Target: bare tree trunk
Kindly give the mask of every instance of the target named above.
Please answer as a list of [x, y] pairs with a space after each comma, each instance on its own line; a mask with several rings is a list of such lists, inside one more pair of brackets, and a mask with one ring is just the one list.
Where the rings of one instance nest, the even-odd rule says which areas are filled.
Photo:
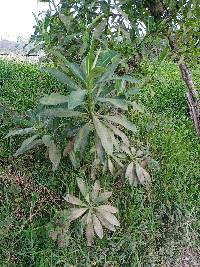
[[188, 89], [186, 95], [189, 108], [191, 117], [193, 121], [198, 138], [200, 139], [200, 102], [198, 92], [196, 88], [192, 79], [192, 76], [186, 63], [178, 54], [178, 49], [174, 41], [170, 38], [169, 37], [169, 42], [171, 50], [177, 54], [177, 58], [176, 59], [178, 62], [180, 71], [181, 71], [182, 78], [184, 81]]

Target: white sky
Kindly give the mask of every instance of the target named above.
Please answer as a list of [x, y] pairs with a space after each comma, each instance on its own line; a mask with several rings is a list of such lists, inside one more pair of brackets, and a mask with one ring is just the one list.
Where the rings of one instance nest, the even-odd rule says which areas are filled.
[[17, 35], [18, 36], [22, 36], [29, 39], [30, 35], [34, 32], [33, 26], [35, 25], [35, 21], [34, 17], [32, 13], [34, 13], [38, 14], [39, 11], [43, 11], [48, 9], [48, 3], [38, 3], [37, 0], [0, 0], [0, 39], [2, 38], [10, 40], [16, 40]]

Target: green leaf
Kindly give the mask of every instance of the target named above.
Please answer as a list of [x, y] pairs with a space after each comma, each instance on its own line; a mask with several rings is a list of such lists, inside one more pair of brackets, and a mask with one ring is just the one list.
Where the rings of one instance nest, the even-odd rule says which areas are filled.
[[39, 136], [40, 135], [35, 135], [33, 136], [32, 136], [23, 141], [23, 142], [20, 148], [15, 152], [14, 156], [18, 156], [18, 155], [22, 154], [38, 145], [42, 144], [42, 141], [40, 140], [36, 140]]
[[92, 129], [91, 125], [89, 124], [91, 123], [86, 123], [79, 131], [75, 138], [74, 149], [75, 152], [80, 151], [80, 153], [83, 153], [88, 142], [88, 140], [89, 134]]
[[59, 58], [66, 65], [74, 75], [76, 78], [82, 81], [85, 81], [86, 77], [85, 74], [82, 69], [78, 64], [69, 62], [61, 53], [57, 51], [53, 51], [53, 54]]
[[84, 180], [80, 178], [75, 179], [77, 180], [77, 183], [80, 191], [83, 196], [85, 197], [87, 193], [87, 188]]
[[66, 103], [68, 102], [68, 97], [60, 94], [58, 93], [53, 93], [47, 96], [45, 96], [40, 99], [40, 103], [43, 105], [56, 105]]
[[104, 103], [107, 102], [108, 102], [117, 107], [117, 108], [121, 108], [122, 110], [126, 110], [127, 112], [128, 108], [128, 105], [126, 100], [125, 99], [115, 98], [106, 98], [98, 97], [97, 100]]
[[119, 80], [126, 81], [131, 83], [135, 83], [133, 84], [138, 83], [139, 83], [139, 80], [136, 78], [132, 76], [128, 75], [118, 76], [117, 75], [113, 76], [114, 81], [115, 80]]
[[17, 129], [9, 131], [9, 133], [4, 137], [6, 138], [11, 137], [17, 135], [23, 135], [31, 133], [35, 133], [36, 130], [32, 127], [31, 128], [19, 129]]
[[115, 58], [118, 54], [117, 52], [113, 50], [110, 50], [105, 52], [98, 58], [96, 66], [101, 66], [105, 67], [111, 62], [113, 58]]
[[47, 72], [52, 76], [54, 77], [60, 82], [66, 85], [72, 90], [82, 90], [82, 88], [78, 85], [76, 84], [74, 80], [70, 78], [64, 73], [56, 69], [47, 67], [43, 67], [42, 69]]
[[136, 111], [142, 113], [144, 113], [144, 107], [136, 102], [134, 101], [128, 101], [128, 104], [132, 106], [135, 112]]
[[39, 114], [41, 114], [41, 116], [54, 117], [79, 117], [83, 116], [81, 112], [69, 110], [64, 108], [58, 108], [54, 109], [47, 109]]
[[96, 27], [93, 33], [94, 40], [95, 39], [99, 39], [105, 28], [107, 23], [107, 20], [105, 19], [101, 21]]
[[104, 148], [107, 154], [112, 155], [113, 151], [113, 145], [112, 138], [110, 132], [110, 131], [97, 117], [93, 116], [93, 120], [96, 132], [101, 141], [102, 145]]
[[122, 115], [120, 116], [121, 115], [116, 115], [114, 116], [102, 116], [108, 121], [110, 121], [120, 125], [131, 131], [135, 133], [136, 131], [137, 133], [137, 129], [136, 126], [129, 121], [128, 121], [126, 117]]
[[44, 135], [42, 138], [42, 140], [47, 148], [48, 149], [49, 157], [50, 161], [52, 162], [53, 168], [52, 168], [54, 172], [58, 167], [61, 159], [61, 153], [57, 146], [55, 144], [51, 136], [49, 135]]
[[83, 104], [85, 98], [86, 92], [85, 90], [80, 90], [82, 91], [74, 91], [70, 93], [68, 101], [68, 109], [71, 110], [80, 105]]

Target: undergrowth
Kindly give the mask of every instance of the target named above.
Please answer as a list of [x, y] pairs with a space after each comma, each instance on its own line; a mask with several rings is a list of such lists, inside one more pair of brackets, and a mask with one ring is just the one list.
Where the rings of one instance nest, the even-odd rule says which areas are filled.
[[[95, 239], [94, 247], [88, 248], [84, 238], [84, 231], [79, 223], [75, 222], [68, 238], [66, 246], [60, 247], [49, 237], [48, 230], [49, 224], [56, 212], [67, 206], [62, 197], [68, 192], [77, 194], [77, 187], [74, 178], [85, 178], [84, 171], [87, 165], [83, 166], [82, 169], [74, 171], [68, 161], [63, 161], [57, 172], [52, 173], [51, 166], [45, 156], [44, 149], [38, 149], [39, 153], [33, 152], [18, 158], [12, 158], [13, 152], [20, 143], [20, 138], [16, 138], [12, 142], [4, 139], [9, 129], [17, 124], [18, 115], [35, 106], [40, 96], [44, 93], [57, 92], [61, 86], [47, 75], [43, 73], [35, 65], [19, 64], [0, 60], [0, 136], [1, 140], [0, 147], [0, 243], [0, 266], [32, 266], [36, 267], [63, 266], [125, 266], [129, 267], [150, 266], [180, 266], [184, 251], [190, 248], [197, 249], [199, 245], [199, 221], [200, 215], [199, 206], [200, 192], [199, 187], [200, 169], [199, 164], [200, 146], [195, 134], [192, 123], [189, 117], [185, 97], [185, 87], [180, 77], [179, 71], [173, 63], [169, 64], [164, 63], [160, 66], [150, 65], [146, 63], [141, 67], [145, 75], [151, 75], [151, 83], [144, 88], [139, 96], [148, 112], [137, 118], [142, 140], [150, 146], [153, 156], [160, 164], [152, 174], [152, 182], [146, 187], [132, 188], [128, 185], [107, 175], [101, 181], [101, 186], [106, 190], [112, 187], [113, 193], [111, 200], [119, 210], [120, 229], [113, 234], [107, 232], [102, 240]], [[200, 82], [200, 72], [195, 70], [196, 83]], [[158, 74], [153, 74], [156, 66]], [[86, 182], [91, 185], [91, 181], [87, 178]]]

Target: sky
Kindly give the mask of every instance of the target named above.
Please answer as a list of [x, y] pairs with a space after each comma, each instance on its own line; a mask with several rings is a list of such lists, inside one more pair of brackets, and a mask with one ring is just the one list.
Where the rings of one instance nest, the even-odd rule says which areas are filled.
[[35, 25], [35, 21], [34, 17], [32, 13], [38, 14], [40, 10], [41, 11], [44, 11], [48, 9], [48, 3], [40, 3], [39, 4], [37, 0], [0, 0], [0, 38], [11, 40], [16, 40], [17, 36], [22, 36], [28, 39], [33, 32], [34, 31], [33, 26]]

